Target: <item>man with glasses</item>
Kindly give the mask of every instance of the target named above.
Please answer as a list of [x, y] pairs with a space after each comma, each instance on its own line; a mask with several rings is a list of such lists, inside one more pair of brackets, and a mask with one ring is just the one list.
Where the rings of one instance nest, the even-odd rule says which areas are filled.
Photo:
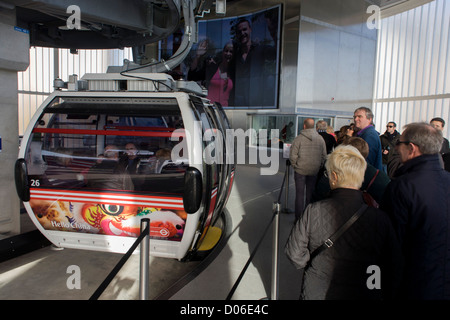
[[384, 171], [387, 172], [387, 164], [391, 155], [393, 154], [395, 146], [396, 141], [399, 139], [400, 134], [396, 129], [396, 123], [392, 121], [391, 121], [386, 125], [386, 129], [385, 133], [380, 136], [380, 138], [382, 149], [382, 162]]
[[450, 299], [450, 173], [442, 169], [439, 151], [442, 145], [442, 133], [427, 123], [412, 123], [407, 125], [396, 144], [396, 149], [403, 165], [398, 168], [393, 179], [387, 188], [383, 209], [390, 214], [398, 237], [401, 243], [404, 261], [404, 270], [400, 295], [400, 299], [430, 299], [435, 300]]

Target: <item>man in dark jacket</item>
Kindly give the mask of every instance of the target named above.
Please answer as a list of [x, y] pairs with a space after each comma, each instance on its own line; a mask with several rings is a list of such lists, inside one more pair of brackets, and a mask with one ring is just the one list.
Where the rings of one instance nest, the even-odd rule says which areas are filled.
[[[271, 72], [275, 72], [270, 62], [275, 62], [277, 55], [277, 51], [276, 46], [256, 42], [252, 37], [252, 27], [250, 21], [244, 18], [240, 18], [236, 25], [236, 33], [237, 47], [235, 51], [235, 64], [234, 101], [234, 106], [273, 106], [275, 103], [275, 95], [272, 90], [276, 83], [271, 81]], [[276, 44], [277, 41], [275, 33], [269, 32]]]
[[[442, 132], [444, 131], [445, 122], [444, 119], [440, 118], [441, 117], [436, 117], [431, 120], [430, 123], [434, 128]], [[447, 153], [450, 153], [450, 145], [449, 141], [445, 138], [443, 138], [443, 142], [440, 151], [440, 153], [443, 155]]]
[[[399, 139], [400, 135], [400, 134], [396, 129], [396, 123], [392, 121], [391, 121], [386, 125], [386, 129], [385, 133], [380, 136], [380, 138], [382, 149], [382, 160], [383, 168], [386, 169], [388, 161], [390, 157], [393, 153], [395, 148], [395, 144], [398, 139]], [[387, 170], [384, 171], [387, 172]]]
[[445, 171], [440, 164], [440, 156], [439, 152], [442, 145], [442, 134], [430, 125], [425, 123], [411, 123], [406, 127], [397, 143], [396, 148], [403, 165], [396, 170], [395, 177], [388, 186], [385, 210], [390, 213], [395, 229], [400, 241], [405, 264], [404, 276], [402, 280], [401, 294], [400, 299], [450, 299], [450, 173]]
[[374, 116], [370, 108], [365, 107], [361, 107], [356, 109], [354, 113], [354, 117], [355, 127], [359, 130], [356, 134], [357, 137], [361, 137], [363, 139], [368, 143], [369, 147], [369, 154], [367, 158], [367, 162], [372, 165], [379, 170], [383, 170], [382, 163], [382, 157], [381, 142], [379, 136], [380, 135], [375, 129], [373, 123], [373, 118]]

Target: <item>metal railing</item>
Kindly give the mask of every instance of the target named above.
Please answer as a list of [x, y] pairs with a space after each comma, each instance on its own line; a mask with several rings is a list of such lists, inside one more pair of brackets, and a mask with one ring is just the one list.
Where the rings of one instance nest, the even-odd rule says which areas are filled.
[[121, 259], [93, 294], [89, 300], [97, 300], [108, 286], [129, 258], [133, 253], [139, 244], [142, 242], [140, 250], [140, 285], [139, 294], [140, 300], [148, 300], [149, 268], [149, 255], [150, 225], [150, 221], [147, 217], [141, 220], [140, 230], [141, 231], [139, 236], [130, 248]]

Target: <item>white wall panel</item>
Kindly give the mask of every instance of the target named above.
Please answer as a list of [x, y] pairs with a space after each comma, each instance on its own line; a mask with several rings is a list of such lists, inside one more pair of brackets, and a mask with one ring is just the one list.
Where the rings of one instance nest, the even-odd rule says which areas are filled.
[[306, 0], [301, 2], [300, 31], [298, 41], [297, 76], [296, 113], [301, 114], [351, 117], [356, 108], [362, 106], [370, 106], [373, 100], [375, 75], [377, 43], [377, 30], [367, 28], [367, 1], [353, 0]]
[[411, 122], [422, 121], [428, 122], [432, 117], [442, 117], [447, 123], [444, 133], [446, 137], [450, 137], [450, 120], [449, 116], [450, 98], [450, 86], [448, 78], [449, 64], [449, 40], [450, 2], [446, 0], [436, 0], [416, 8], [382, 20], [378, 40], [377, 71], [374, 90], [374, 102], [375, 124], [377, 129], [380, 133], [384, 132], [386, 123], [394, 120], [401, 132], [403, 126]]
[[[30, 64], [27, 70], [23, 72], [18, 72], [18, 88], [19, 92], [18, 96], [19, 100], [18, 108], [19, 114], [18, 118], [19, 124], [19, 135], [22, 135], [34, 113], [40, 105], [53, 90], [53, 82], [55, 74], [54, 69], [54, 48], [31, 47], [29, 52], [30, 56]], [[128, 59], [132, 60], [131, 48], [127, 48], [123, 50], [116, 49], [112, 50], [78, 50], [78, 54], [71, 54], [69, 49], [57, 49], [58, 61], [58, 76], [66, 82], [71, 74], [76, 74], [80, 78], [86, 73], [102, 73], [106, 72], [108, 66], [119, 65], [123, 65], [123, 60]]]

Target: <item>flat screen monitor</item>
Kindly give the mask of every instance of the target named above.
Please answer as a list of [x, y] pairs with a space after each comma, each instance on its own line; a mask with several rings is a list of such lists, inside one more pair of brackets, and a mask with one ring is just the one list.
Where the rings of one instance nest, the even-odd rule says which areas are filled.
[[[177, 71], [184, 79], [196, 81], [208, 90], [208, 97], [213, 101], [218, 102], [225, 108], [278, 108], [279, 73], [280, 67], [281, 4], [273, 7], [244, 15], [207, 20], [200, 20], [198, 24], [198, 41], [193, 46], [190, 53]], [[167, 59], [176, 50], [183, 34], [175, 34], [161, 43], [160, 48], [161, 58]]]

